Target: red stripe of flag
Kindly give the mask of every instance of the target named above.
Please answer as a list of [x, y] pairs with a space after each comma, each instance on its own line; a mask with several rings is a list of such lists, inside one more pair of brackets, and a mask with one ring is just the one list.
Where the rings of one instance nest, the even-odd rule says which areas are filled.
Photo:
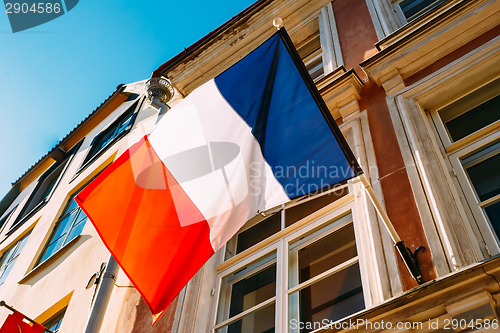
[[166, 168], [153, 149], [146, 136], [130, 148], [76, 196], [76, 201], [92, 222], [104, 243], [130, 280], [145, 299], [156, 321], [193, 275], [198, 271], [214, 252], [210, 242], [210, 229], [205, 219]]

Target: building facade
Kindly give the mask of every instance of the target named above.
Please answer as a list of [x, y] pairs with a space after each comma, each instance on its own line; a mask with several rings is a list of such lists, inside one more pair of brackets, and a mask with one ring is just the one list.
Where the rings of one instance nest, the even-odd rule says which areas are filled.
[[[147, 306], [123, 272], [117, 271], [99, 332], [494, 332], [499, 331], [500, 261], [500, 0], [294, 0], [260, 0], [158, 68], [152, 75], [167, 77], [176, 89], [170, 107], [199, 86], [231, 66], [274, 33], [273, 20], [280, 17], [326, 103], [402, 239], [417, 258], [424, 282], [421, 286], [414, 281], [393, 246], [392, 240], [369, 200], [362, 184], [355, 178], [333, 193], [289, 204], [270, 215], [253, 217], [188, 283], [154, 327]], [[83, 332], [102, 286], [109, 254], [89, 221], [72, 198], [134, 142], [150, 131], [168, 108], [153, 108], [146, 99], [143, 81], [118, 87], [116, 91], [20, 178], [0, 203], [0, 299], [57, 332]], [[312, 164], [304, 172], [316, 171]]]

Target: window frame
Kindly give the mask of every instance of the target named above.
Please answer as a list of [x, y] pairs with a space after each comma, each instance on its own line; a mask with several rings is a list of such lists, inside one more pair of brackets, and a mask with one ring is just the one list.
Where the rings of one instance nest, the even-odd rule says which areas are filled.
[[[48, 203], [59, 184], [61, 180], [64, 176], [73, 159], [84, 140], [80, 140], [77, 144], [72, 147], [68, 152], [63, 152], [61, 159], [56, 160], [38, 179], [35, 187], [29, 196], [28, 200], [23, 205], [19, 213], [6, 233], [6, 236], [10, 236], [13, 233]], [[52, 179], [54, 182], [48, 194], [44, 195]], [[32, 200], [38, 200], [37, 204], [32, 204]]]
[[320, 45], [321, 64], [323, 69], [323, 73], [314, 79], [315, 82], [326, 76], [337, 68], [343, 65], [342, 53], [338, 36], [332, 4], [330, 3], [289, 31], [289, 34], [293, 42], [299, 50], [300, 45], [309, 38], [300, 40], [298, 44], [294, 35], [307, 26], [313, 23], [314, 20], [317, 20]]
[[[116, 119], [94, 136], [83, 161], [75, 175], [79, 174], [103, 154], [111, 147], [130, 132], [134, 126], [138, 113], [142, 106], [144, 98], [140, 98], [136, 100], [132, 100], [123, 113], [119, 115]], [[93, 150], [98, 140], [99, 140], [106, 136], [111, 130], [115, 130], [120, 127], [121, 122], [131, 117], [128, 124], [122, 131], [117, 134], [97, 151], [94, 152]]]
[[409, 23], [431, 11], [448, 0], [434, 0], [434, 2], [425, 7], [421, 10], [411, 16], [407, 18], [402, 9], [401, 6], [402, 3], [410, 0], [392, 0], [394, 9], [395, 9], [396, 14], [403, 24], [403, 25]]
[[55, 333], [59, 332], [59, 330], [67, 310], [67, 307], [65, 307], [49, 318], [45, 321], [43, 322], [42, 326], [47, 327], [45, 328], [50, 329], [52, 328], [48, 326], [51, 325], [52, 327], [55, 323], [59, 324], [59, 327], [55, 328], [57, 329], [51, 332]]
[[[51, 229], [50, 235], [45, 242], [41, 251], [36, 261], [33, 269], [43, 264], [49, 260], [61, 250], [70, 244], [76, 239], [80, 236], [81, 232], [74, 237], [68, 240], [68, 238], [75, 226], [75, 223], [82, 212], [85, 216], [85, 219], [89, 219], [88, 218], [81, 208], [76, 204], [74, 208], [69, 211], [66, 210], [71, 207], [72, 201], [74, 201], [75, 196], [81, 191], [79, 190], [71, 194], [68, 199], [65, 203], [64, 209], [58, 217], [54, 225]], [[67, 217], [71, 216], [74, 211], [75, 215], [71, 220], [70, 224], [62, 242], [60, 246], [56, 249], [48, 256], [44, 259], [46, 253], [53, 239], [60, 227], [60, 223], [64, 221]], [[87, 221], [83, 222], [79, 222], [77, 226], [81, 223], [83, 223], [82, 231]], [[82, 190], [85, 187], [81, 187]]]
[[[17, 240], [10, 246], [3, 251], [1, 256], [0, 257], [0, 268], [1, 268], [8, 266], [14, 266], [28, 240], [29, 237], [31, 233], [31, 231], [29, 231]], [[3, 265], [4, 256], [5, 256], [7, 252], [11, 253], [11, 250], [16, 251], [16, 255], [14, 259], [11, 257], [6, 265]], [[1, 279], [4, 275], [0, 273], [0, 287], [4, 284], [5, 280], [8, 276], [12, 267], [11, 268], [5, 277], [5, 278], [2, 282]], [[20, 249], [18, 248], [21, 247]]]
[[[478, 236], [482, 239], [486, 246], [486, 250], [490, 256], [500, 251], [500, 235], [496, 235], [493, 227], [482, 208], [473, 186], [461, 161], [465, 158], [481, 150], [496, 141], [500, 140], [500, 134], [498, 130], [500, 127], [500, 120], [495, 121], [456, 141], [453, 141], [447, 129], [440, 112], [458, 101], [467, 100], [470, 110], [482, 104], [495, 96], [489, 89], [484, 89], [491, 83], [491, 90], [495, 91], [500, 84], [500, 77], [499, 79], [493, 80], [473, 90], [469, 90], [453, 101], [436, 109], [430, 110], [430, 116], [444, 150], [444, 155], [448, 158], [459, 189], [463, 195], [465, 201], [463, 206], [468, 207], [465, 212], [479, 234]], [[496, 201], [497, 197], [488, 200]], [[472, 96], [476, 93], [478, 93], [477, 97]], [[459, 113], [460, 115], [469, 111]]]
[[[238, 320], [235, 316], [221, 320], [219, 307], [227, 303], [231, 293], [224, 289], [223, 279], [237, 272], [267, 256], [272, 256], [276, 253], [277, 274], [276, 279], [276, 296], [251, 308], [244, 313], [236, 316], [241, 317], [249, 312], [275, 303], [275, 330], [285, 332], [289, 332], [289, 309], [288, 300], [289, 294], [297, 291], [304, 287], [304, 283], [292, 288], [288, 288], [289, 265], [289, 253], [290, 245], [295, 243], [303, 237], [313, 235], [309, 241], [313, 242], [320, 239], [352, 223], [356, 230], [353, 211], [355, 204], [354, 195], [349, 193], [279, 232], [244, 251], [233, 256], [226, 260], [222, 255], [217, 270], [215, 292], [215, 300], [213, 308], [211, 323], [211, 331], [214, 332], [234, 321]], [[364, 269], [359, 260], [361, 250], [356, 242], [357, 256], [353, 260], [359, 263], [365, 310], [369, 303]], [[336, 267], [328, 269], [326, 275], [322, 274], [305, 282], [309, 284], [316, 282], [334, 274]], [[229, 311], [227, 308], [221, 311]], [[223, 248], [224, 254], [227, 249]]]
[[[483, 205], [478, 198], [472, 183], [469, 179], [465, 169], [462, 164], [461, 160], [482, 149], [500, 139], [500, 135], [493, 133], [478, 140], [474, 143], [463, 147], [454, 153], [450, 153], [449, 158], [458, 181], [472, 212], [473, 217], [491, 255], [491, 249], [500, 248], [500, 235], [496, 235], [491, 224], [486, 215], [482, 207]], [[497, 195], [496, 197], [489, 199], [488, 202], [498, 200]]]

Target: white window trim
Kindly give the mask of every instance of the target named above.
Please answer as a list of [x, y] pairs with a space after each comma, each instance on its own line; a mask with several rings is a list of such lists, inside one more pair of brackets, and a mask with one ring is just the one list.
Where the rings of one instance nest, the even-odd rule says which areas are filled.
[[[428, 76], [411, 85], [391, 94], [387, 99], [391, 116], [417, 205], [433, 256], [438, 275], [442, 276], [462, 267], [470, 265], [489, 257], [488, 251], [493, 255], [499, 252], [494, 248], [486, 249], [486, 245], [473, 229], [475, 223], [471, 223], [471, 211], [458, 181], [453, 172], [453, 167], [448, 157], [449, 149], [457, 150], [452, 144], [446, 150], [439, 134], [443, 133], [432, 119], [432, 113], [469, 94], [478, 88], [498, 78], [498, 74], [490, 69], [500, 61], [498, 50], [500, 39], [496, 38], [454, 61]], [[475, 132], [466, 138], [474, 138]], [[490, 127], [483, 131], [494, 130]]]
[[[472, 230], [476, 238], [483, 240], [486, 247], [484, 255], [489, 256], [500, 253], [500, 241], [491, 226], [483, 210], [482, 210], [474, 189], [461, 163], [461, 159], [474, 151], [499, 139], [500, 120], [490, 124], [476, 131], [457, 141], [453, 142], [439, 113], [444, 106], [441, 107], [432, 109], [429, 113], [436, 131], [444, 149], [444, 154], [449, 159], [452, 173], [456, 178], [458, 188], [464, 196], [463, 205], [467, 208], [464, 212], [469, 220], [474, 223], [472, 226]], [[472, 94], [478, 89], [473, 91], [469, 91], [453, 101]], [[483, 97], [487, 99], [495, 96], [488, 92]], [[496, 91], [496, 87], [491, 87], [492, 91]], [[453, 103], [449, 103], [445, 106], [452, 104]], [[485, 84], [483, 87], [489, 85]], [[478, 105], [482, 103], [476, 103]]]
[[493, 230], [484, 212], [480, 206], [480, 203], [473, 187], [469, 180], [464, 168], [460, 160], [469, 154], [499, 139], [500, 135], [497, 133], [493, 133], [475, 142], [464, 147], [460, 150], [448, 156], [459, 183], [468, 203], [473, 215], [473, 219], [476, 223], [477, 227], [480, 232], [480, 235], [484, 240], [490, 255], [500, 252], [500, 242]]
[[312, 21], [318, 19], [319, 30], [322, 56], [322, 61], [324, 73], [320, 78], [335, 70], [337, 68], [343, 65], [342, 53], [332, 5], [330, 2], [329, 4], [306, 19], [289, 31], [290, 36]]
[[[216, 282], [211, 324], [212, 323], [211, 333], [250, 312], [276, 302], [276, 308], [282, 310], [275, 313], [275, 328], [281, 332], [288, 332], [288, 295], [304, 287], [304, 284], [288, 289], [288, 280], [283, 278], [289, 274], [288, 263], [289, 248], [302, 237], [316, 231], [313, 237], [307, 240], [313, 242], [324, 237], [348, 224], [353, 222], [352, 210], [354, 205], [353, 195], [349, 194], [319, 210], [329, 212], [323, 215], [314, 213], [272, 236], [270, 245], [264, 241], [253, 246], [251, 251], [244, 251], [218, 265]], [[225, 305], [231, 292], [221, 292], [223, 278], [240, 270], [266, 256], [271, 256], [268, 265], [277, 262], [276, 296], [230, 319], [217, 323], [217, 314], [221, 295], [226, 298]], [[331, 275], [338, 266], [306, 282], [307, 284], [314, 282]], [[366, 293], [364, 293], [366, 308], [370, 303]], [[363, 270], [360, 264], [360, 273], [364, 287]], [[358, 255], [354, 259], [357, 263], [360, 250], [358, 246]], [[267, 266], [260, 265], [258, 271]], [[251, 273], [246, 272], [245, 276]]]

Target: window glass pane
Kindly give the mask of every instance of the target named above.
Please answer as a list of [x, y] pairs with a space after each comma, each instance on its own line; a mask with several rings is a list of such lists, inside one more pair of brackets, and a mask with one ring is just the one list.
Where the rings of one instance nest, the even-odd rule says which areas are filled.
[[35, 188], [28, 201], [17, 218], [15, 223], [11, 226], [11, 230], [16, 228], [20, 226], [19, 222], [27, 215], [35, 209], [41, 207], [41, 202], [42, 204], [52, 191], [56, 184], [66, 164], [67, 158], [63, 163], [59, 164], [57, 163], [50, 168], [45, 174], [40, 177], [39, 182]]
[[299, 260], [299, 283], [304, 282], [344, 262], [357, 256], [357, 252], [354, 237], [354, 230], [352, 224], [342, 229], [327, 236], [305, 248], [299, 250], [298, 256]]
[[2, 267], [8, 263], [11, 259], [13, 256], [13, 254], [17, 247], [17, 241], [15, 244], [5, 251], [1, 258], [0, 263], [0, 267]]
[[411, 19], [418, 14], [423, 14], [425, 9], [429, 10], [433, 8], [446, 0], [405, 0], [400, 3], [401, 10], [407, 19]]
[[8, 275], [25, 245], [27, 241], [28, 237], [30, 233], [29, 233], [24, 236], [8, 249], [5, 251], [0, 260], [0, 285], [3, 284]]
[[37, 264], [41, 263], [81, 233], [87, 219], [84, 213], [77, 205], [74, 199], [77, 193], [75, 193], [70, 199], [69, 203], [55, 226], [52, 234], [46, 248], [42, 254]]
[[85, 220], [82, 220], [81, 222], [74, 226], [73, 227], [66, 238], [66, 239], [62, 245], [64, 245], [68, 243], [77, 236], [80, 235], [85, 225]]
[[480, 201], [484, 201], [497, 195], [500, 194], [500, 142], [495, 144], [482, 150], [463, 160], [464, 167], [478, 196]]
[[285, 226], [287, 227], [322, 208], [342, 197], [348, 194], [348, 188], [345, 188], [338, 191], [333, 192], [329, 194], [321, 196], [317, 198], [291, 208], [286, 210], [285, 219]]
[[238, 234], [237, 239], [237, 247], [236, 254], [240, 253], [267, 238], [280, 231], [281, 225], [281, 214], [278, 212], [246, 230]]
[[48, 329], [55, 333], [58, 332], [65, 314], [66, 309], [63, 310], [42, 324], [44, 326]]
[[74, 218], [74, 213], [69, 215], [68, 215], [61, 221], [56, 224], [54, 233], [51, 237], [52, 240], [59, 239], [60, 237], [64, 237], [70, 228], [72, 222]]
[[65, 237], [63, 236], [53, 241], [49, 244], [49, 245], [45, 251], [45, 252], [41, 258], [40, 262], [42, 262], [44, 261], [57, 251], [61, 246], [62, 242], [63, 242]]
[[276, 264], [275, 264], [253, 275], [233, 284], [232, 288], [230, 308], [230, 312], [229, 316], [231, 317], [249, 309], [258, 304], [275, 296], [276, 292]]
[[63, 217], [63, 215], [69, 213], [67, 212], [71, 212], [74, 209], [79, 207], [75, 200], [74, 201], [74, 197], [70, 199], [70, 205], [67, 207], [62, 215]]
[[268, 333], [275, 332], [275, 305], [276, 304], [272, 303], [268, 305], [242, 317], [240, 320], [236, 321], [229, 325], [225, 327], [219, 329], [214, 332], [219, 333]]
[[12, 262], [2, 268], [2, 272], [0, 274], [0, 285], [4, 283], [8, 275], [13, 267], [14, 262]]
[[118, 135], [125, 130], [131, 123], [133, 118], [133, 114], [130, 114], [127, 118], [120, 122], [120, 123], [116, 131], [116, 136]]
[[[325, 320], [335, 321], [342, 318], [364, 309], [365, 307], [361, 283], [359, 264], [355, 264], [306, 288], [305, 288], [294, 294], [290, 295], [290, 303], [298, 295], [299, 301], [299, 320], [303, 322], [321, 322]], [[309, 332], [312, 330], [304, 329], [300, 332]]]
[[74, 225], [76, 226], [77, 225], [81, 223], [86, 221], [87, 217], [84, 212], [80, 209], [79, 208], [79, 212], [77, 217], [76, 217]]
[[484, 210], [498, 237], [500, 238], [500, 201], [497, 201], [497, 202], [488, 206], [484, 208]]
[[123, 132], [129, 128], [135, 118], [134, 112], [137, 107], [139, 101], [137, 101], [125, 111], [123, 115], [107, 128], [99, 134], [96, 137], [89, 152], [84, 161], [84, 164], [105, 147], [114, 139], [117, 137]]
[[[500, 120], [500, 95], [486, 102], [444, 123], [453, 141], [457, 141], [494, 122]], [[442, 113], [450, 112], [449, 109], [445, 109]], [[446, 117], [445, 113], [442, 117]]]

